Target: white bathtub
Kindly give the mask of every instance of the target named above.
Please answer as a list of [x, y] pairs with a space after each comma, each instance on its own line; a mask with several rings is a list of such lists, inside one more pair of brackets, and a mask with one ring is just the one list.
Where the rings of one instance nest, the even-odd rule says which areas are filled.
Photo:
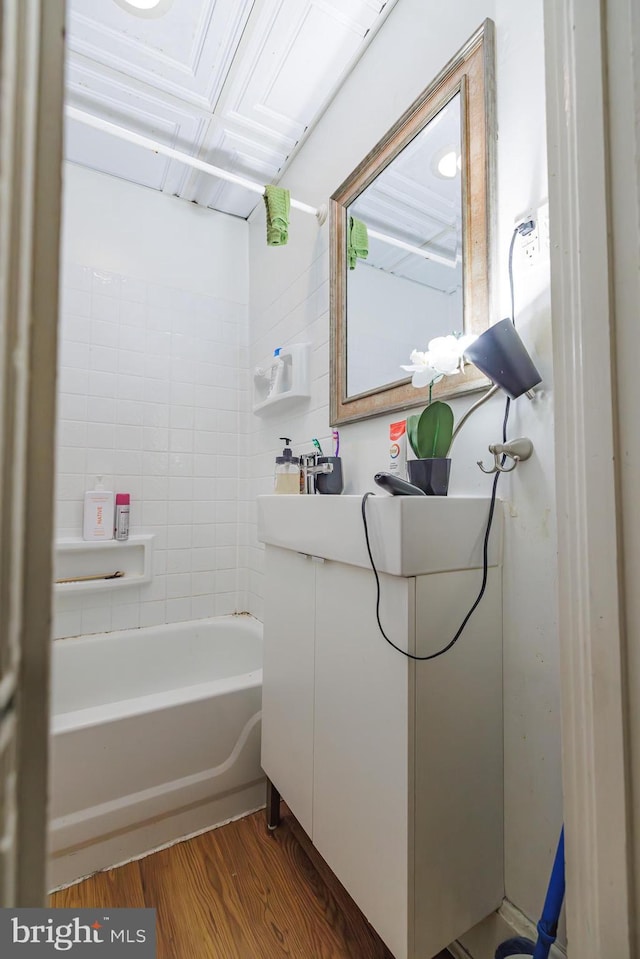
[[53, 659], [50, 833], [50, 888], [54, 888], [254, 810], [264, 803], [264, 782], [260, 764], [260, 735], [262, 664], [262, 626], [250, 617], [222, 617], [213, 619], [54, 641]]

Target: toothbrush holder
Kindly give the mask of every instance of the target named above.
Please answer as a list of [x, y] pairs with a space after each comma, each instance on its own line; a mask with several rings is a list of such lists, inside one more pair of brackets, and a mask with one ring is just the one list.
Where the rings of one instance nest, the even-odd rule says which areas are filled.
[[330, 463], [334, 466], [332, 472], [328, 473], [319, 473], [316, 477], [316, 491], [320, 494], [327, 494], [338, 495], [343, 492], [344, 486], [341, 458], [332, 456], [320, 456], [317, 461], [318, 465], [325, 463]]

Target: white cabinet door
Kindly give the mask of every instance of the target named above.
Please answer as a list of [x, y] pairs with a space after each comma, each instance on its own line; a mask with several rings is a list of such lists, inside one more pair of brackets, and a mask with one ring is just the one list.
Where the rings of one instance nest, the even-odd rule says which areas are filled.
[[[415, 943], [417, 956], [431, 956], [495, 910], [503, 900], [503, 809], [501, 569], [489, 569], [486, 593], [456, 645], [444, 655], [432, 661], [414, 663], [416, 695], [415, 724]], [[477, 596], [481, 570], [464, 570], [418, 577], [416, 581], [416, 651], [423, 656], [443, 647], [455, 634], [465, 614]]]
[[[375, 621], [375, 580], [369, 570], [327, 561], [316, 568], [316, 655], [313, 843], [397, 958], [407, 957], [408, 883], [409, 708], [410, 700], [408, 661], [385, 642]], [[388, 631], [402, 647], [413, 634], [414, 580], [382, 575], [382, 617]]]
[[267, 545], [265, 559], [265, 593], [262, 740], [262, 767], [279, 791], [306, 832], [312, 836], [313, 751], [315, 563], [308, 557], [293, 551]]

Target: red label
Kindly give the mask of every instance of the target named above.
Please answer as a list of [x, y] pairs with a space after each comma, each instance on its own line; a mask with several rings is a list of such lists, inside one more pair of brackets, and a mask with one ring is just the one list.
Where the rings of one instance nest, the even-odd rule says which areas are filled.
[[390, 424], [390, 440], [395, 441], [399, 440], [406, 432], [406, 420]]

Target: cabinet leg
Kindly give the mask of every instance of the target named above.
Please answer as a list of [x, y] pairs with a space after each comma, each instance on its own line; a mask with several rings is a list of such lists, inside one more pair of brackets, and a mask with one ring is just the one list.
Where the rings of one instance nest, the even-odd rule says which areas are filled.
[[272, 831], [276, 829], [280, 823], [280, 794], [270, 779], [267, 778], [266, 807], [266, 816], [267, 828]]

